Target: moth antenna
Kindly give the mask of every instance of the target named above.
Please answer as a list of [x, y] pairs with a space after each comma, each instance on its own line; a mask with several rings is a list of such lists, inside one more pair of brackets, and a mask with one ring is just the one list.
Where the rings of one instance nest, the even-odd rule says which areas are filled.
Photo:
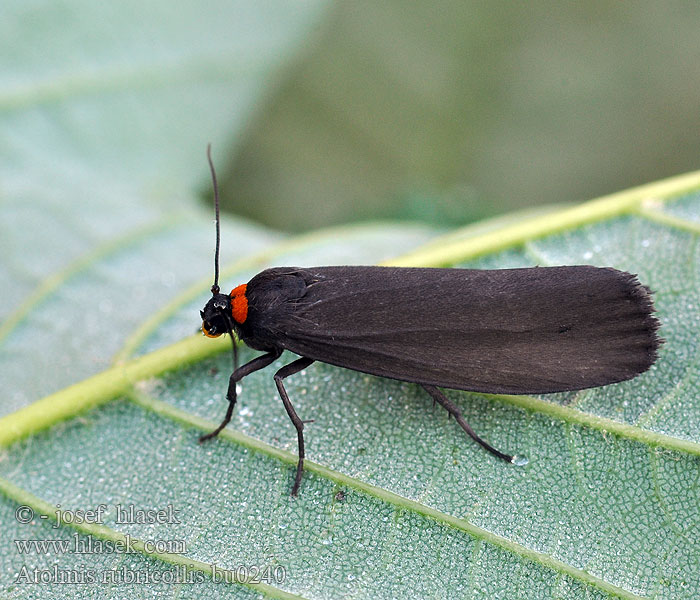
[[215, 266], [214, 284], [211, 289], [212, 293], [216, 294], [220, 292], [220, 288], [218, 284], [219, 280], [219, 265], [220, 243], [220, 221], [219, 198], [217, 180], [215, 170], [211, 156], [211, 142], [207, 146], [207, 156], [212, 178], [215, 204], [216, 226]]

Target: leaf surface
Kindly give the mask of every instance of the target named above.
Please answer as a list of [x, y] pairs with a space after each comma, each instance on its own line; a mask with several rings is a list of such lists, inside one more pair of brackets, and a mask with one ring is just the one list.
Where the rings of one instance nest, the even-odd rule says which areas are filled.
[[[496, 461], [477, 447], [414, 387], [318, 364], [288, 381], [289, 393], [306, 426], [308, 465], [299, 499], [289, 497], [297, 441], [271, 382], [272, 367], [245, 379], [234, 420], [220, 438], [200, 447], [196, 438], [221, 420], [230, 365], [229, 340], [192, 337], [211, 281], [212, 212], [196, 207], [197, 189], [206, 187], [205, 142], [234, 150], [272, 81], [323, 13], [322, 2], [179, 4], [162, 11], [139, 2], [103, 8], [77, 1], [50, 5], [8, 4], [0, 44], [0, 203], [1, 364], [0, 475], [0, 590], [9, 598], [150, 598], [269, 597], [339, 598], [510, 597], [545, 598], [696, 598], [700, 589], [698, 539], [700, 408], [698, 401], [698, 232], [700, 228], [700, 175], [694, 174], [570, 209], [530, 218], [512, 216], [430, 241], [436, 232], [419, 227], [379, 225], [322, 231], [294, 240], [231, 218], [223, 222], [223, 284], [233, 286], [269, 264], [374, 263], [413, 250], [394, 264], [496, 267], [587, 262], [632, 270], [654, 289], [666, 344], [657, 366], [632, 382], [577, 394], [540, 397], [489, 397], [450, 391], [475, 429], [500, 448], [529, 455], [530, 465], [520, 469]], [[101, 525], [73, 523], [63, 510], [107, 508]], [[128, 517], [129, 510], [164, 509], [165, 523], [138, 523]], [[264, 573], [270, 567], [266, 583], [222, 583], [219, 579]], [[28, 548], [26, 540], [69, 544]], [[130, 552], [110, 551], [106, 542], [126, 544]]]
[[[116, 556], [109, 564], [152, 573], [191, 563], [194, 574], [241, 567], [281, 567], [285, 577], [262, 586], [229, 584], [233, 597], [297, 595], [306, 598], [366, 597], [693, 598], [699, 589], [697, 540], [700, 461], [697, 395], [697, 288], [700, 175], [693, 174], [545, 215], [493, 227], [481, 226], [448, 235], [391, 263], [492, 267], [584, 263], [610, 265], [638, 273], [653, 289], [665, 343], [658, 363], [647, 373], [629, 382], [584, 392], [533, 397], [490, 396], [448, 391], [478, 432], [501, 449], [527, 454], [531, 462], [523, 469], [497, 461], [477, 447], [416, 387], [316, 363], [288, 381], [287, 389], [301, 418], [315, 420], [306, 427], [308, 464], [299, 498], [289, 497], [297, 440], [274, 389], [271, 367], [245, 378], [233, 424], [211, 444], [199, 445], [196, 438], [222, 418], [230, 363], [227, 341], [192, 338], [162, 347], [208, 295], [203, 281], [198, 298], [186, 292], [149, 319], [120, 353], [123, 364], [3, 419], [5, 454], [1, 469], [7, 539], [27, 537], [26, 528], [11, 517], [18, 503], [42, 509], [107, 506], [104, 530], [92, 531], [99, 539], [184, 540], [182, 551], [145, 558], [143, 553]], [[278, 258], [287, 264], [313, 261], [311, 248], [329, 256], [314, 236], [280, 245], [283, 256], [246, 259], [225, 274], [233, 283]], [[117, 524], [117, 506], [177, 509], [179, 524]], [[207, 580], [166, 593], [217, 597], [219, 587]], [[40, 521], [38, 538], [92, 532], [89, 527], [63, 525], [56, 534]], [[93, 555], [88, 566], [101, 574], [106, 570], [104, 555]], [[25, 558], [10, 549], [5, 554], [14, 573]], [[85, 556], [61, 555], [60, 566], [84, 563]], [[133, 584], [130, 594], [146, 593]], [[364, 240], [353, 251], [370, 247]], [[242, 361], [254, 355], [244, 349]]]

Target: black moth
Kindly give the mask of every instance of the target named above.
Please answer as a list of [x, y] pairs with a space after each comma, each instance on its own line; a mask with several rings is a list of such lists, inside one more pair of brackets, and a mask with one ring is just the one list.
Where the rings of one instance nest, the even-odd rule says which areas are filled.
[[438, 387], [501, 394], [536, 394], [585, 389], [628, 380], [647, 370], [655, 361], [660, 344], [650, 291], [632, 274], [613, 269], [588, 266], [543, 267], [491, 270], [349, 266], [303, 268], [281, 267], [264, 270], [228, 294], [221, 294], [218, 284], [219, 225], [216, 177], [209, 157], [214, 183], [217, 218], [217, 237], [213, 294], [201, 313], [205, 335], [235, 334], [250, 347], [265, 353], [233, 371], [227, 391], [228, 407], [224, 420], [212, 433], [200, 437], [200, 442], [215, 436], [230, 422], [236, 399], [236, 383], [248, 374], [268, 366], [287, 349], [301, 357], [279, 369], [273, 378], [286, 410], [297, 431], [299, 460], [291, 493], [296, 496], [301, 482], [304, 456], [303, 422], [297, 415], [283, 385], [283, 379], [318, 361], [378, 376], [416, 383], [449, 412], [468, 435], [491, 453], [506, 461], [524, 464], [528, 460], [504, 454], [480, 438], [468, 425], [458, 408]]

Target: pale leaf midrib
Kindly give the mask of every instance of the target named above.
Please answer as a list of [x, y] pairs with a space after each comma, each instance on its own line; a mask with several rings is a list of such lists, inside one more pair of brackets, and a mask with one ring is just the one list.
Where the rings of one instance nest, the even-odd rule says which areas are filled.
[[386, 263], [396, 266], [440, 266], [454, 264], [520, 245], [531, 240], [558, 233], [577, 227], [602, 221], [627, 214], [637, 214], [652, 200], [663, 203], [700, 188], [700, 170], [609, 195], [558, 212], [526, 220], [483, 235], [456, 241], [443, 247], [438, 247], [439, 239], [432, 243], [428, 252], [422, 252], [420, 248]]

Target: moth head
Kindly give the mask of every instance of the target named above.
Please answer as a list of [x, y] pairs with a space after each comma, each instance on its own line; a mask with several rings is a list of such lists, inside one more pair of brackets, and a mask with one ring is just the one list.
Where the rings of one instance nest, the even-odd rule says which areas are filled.
[[231, 307], [230, 296], [219, 293], [214, 293], [211, 298], [200, 312], [202, 320], [202, 331], [206, 337], [214, 338], [230, 331], [231, 327], [230, 321]]

